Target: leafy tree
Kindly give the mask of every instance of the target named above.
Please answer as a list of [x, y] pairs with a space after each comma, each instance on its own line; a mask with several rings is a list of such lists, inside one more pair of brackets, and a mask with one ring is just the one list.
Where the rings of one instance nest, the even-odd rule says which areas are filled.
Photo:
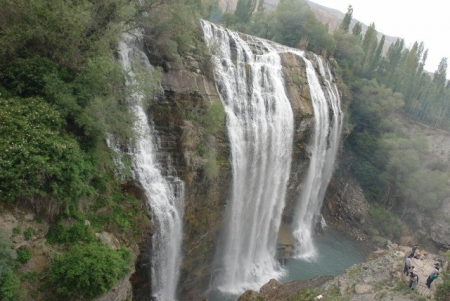
[[275, 12], [275, 16], [276, 21], [274, 24], [272, 40], [293, 47], [298, 47], [302, 43], [308, 47], [300, 47], [319, 53], [333, 53], [335, 49], [335, 42], [332, 37], [328, 33], [327, 27], [317, 20], [306, 1], [302, 0], [284, 0], [279, 3]]
[[352, 20], [353, 8], [351, 5], [349, 5], [346, 13], [339, 27], [342, 30], [346, 33], [348, 33], [351, 21]]
[[351, 34], [347, 34], [341, 30], [337, 30], [334, 34], [334, 38], [336, 41], [336, 48], [334, 54], [334, 56], [338, 62], [341, 69], [342, 74], [347, 83], [351, 83], [353, 77], [354, 71], [360, 69], [362, 62], [364, 58], [364, 52], [361, 46], [360, 47], [360, 42], [357, 36]]
[[448, 68], [447, 58], [445, 57], [443, 57], [440, 62], [437, 70], [434, 74], [433, 81], [435, 83], [439, 86], [440, 86], [444, 87], [447, 80], [446, 78], [447, 76], [447, 66]]
[[22, 99], [18, 98], [6, 99], [0, 99], [0, 106], [4, 109], [0, 110], [0, 189], [5, 199], [11, 201], [20, 198], [48, 197], [61, 202], [74, 201], [81, 197], [89, 195], [93, 192], [88, 184], [92, 176], [92, 163], [81, 151], [75, 139], [67, 135], [58, 132], [64, 122], [57, 111], [40, 98], [32, 98]]
[[48, 284], [55, 288], [55, 292], [59, 297], [78, 298], [89, 300], [106, 292], [114, 286], [118, 280], [122, 278], [129, 272], [132, 261], [130, 249], [122, 248], [118, 250], [113, 250], [103, 244], [97, 243], [91, 243], [86, 245], [75, 245], [66, 253], [55, 258], [48, 271]]
[[202, 55], [205, 48], [199, 28], [198, 19], [200, 15], [197, 9], [197, 4], [187, 0], [178, 1], [172, 0], [162, 1], [146, 0], [139, 3], [139, 13], [135, 19], [137, 28], [144, 28], [145, 45], [150, 54], [149, 59], [153, 65], [165, 67], [164, 62], [181, 62], [182, 58], [182, 54], [192, 51]]
[[122, 0], [117, 1], [113, 0], [95, 1], [84, 0], [80, 1], [39, 0], [30, 2], [25, 0], [0, 0], [0, 7], [0, 40], [3, 45], [9, 45], [0, 49], [0, 56], [4, 58], [12, 58], [28, 55], [27, 51], [46, 57], [65, 67], [76, 69], [83, 64], [89, 55], [110, 48], [109, 42], [117, 38], [121, 26], [120, 21], [129, 18], [126, 2]]
[[352, 34], [356, 36], [359, 40], [362, 40], [362, 25], [358, 20], [354, 26], [352, 30]]
[[250, 19], [255, 10], [258, 3], [258, 0], [238, 0], [236, 8], [234, 14], [237, 18], [239, 22], [247, 23]]
[[376, 50], [378, 45], [377, 32], [375, 28], [375, 24], [371, 22], [371, 24], [368, 28], [364, 36], [364, 38], [362, 42], [362, 47], [364, 51], [365, 55], [363, 65], [363, 73], [365, 76], [370, 78], [370, 74], [373, 64]]

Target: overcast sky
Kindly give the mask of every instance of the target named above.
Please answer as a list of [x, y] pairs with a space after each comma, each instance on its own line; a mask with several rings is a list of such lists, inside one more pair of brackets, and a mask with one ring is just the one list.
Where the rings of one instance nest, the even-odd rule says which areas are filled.
[[[377, 31], [387, 35], [405, 38], [405, 46], [411, 46], [415, 41], [424, 42], [425, 48], [429, 50], [425, 69], [432, 72], [436, 71], [443, 56], [444, 57], [450, 58], [450, 28], [449, 24], [450, 14], [450, 1], [444, 0], [334, 0], [310, 0], [313, 2], [345, 12], [346, 12], [349, 4], [353, 5], [353, 18], [358, 20], [368, 25], [374, 21]], [[450, 78], [450, 69], [448, 69], [447, 74]]]

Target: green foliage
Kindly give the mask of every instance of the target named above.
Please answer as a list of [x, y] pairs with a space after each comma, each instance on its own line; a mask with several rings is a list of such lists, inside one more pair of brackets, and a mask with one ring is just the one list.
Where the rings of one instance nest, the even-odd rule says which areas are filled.
[[[448, 267], [447, 270], [440, 273], [444, 281], [436, 286], [436, 291], [434, 296], [436, 301], [445, 301], [450, 300], [450, 275]], [[450, 252], [447, 252], [447, 259], [450, 260]]]
[[344, 17], [344, 18], [341, 23], [339, 28], [345, 32], [346, 34], [349, 30], [350, 24], [352, 19], [353, 11], [353, 9], [351, 5], [349, 5], [347, 11], [347, 12]]
[[38, 275], [36, 271], [34, 271], [30, 272], [24, 273], [20, 275], [20, 280], [26, 282], [30, 283], [34, 283], [36, 280]]
[[139, 14], [136, 20], [138, 26], [144, 28], [145, 32], [145, 36], [146, 46], [152, 55], [150, 58], [153, 64], [160, 65], [165, 61], [170, 61], [181, 62], [181, 55], [189, 51], [193, 52], [198, 51], [202, 52], [205, 48], [200, 31], [198, 31], [198, 6], [188, 0], [174, 1], [172, 0], [164, 1], [164, 5], [158, 4], [159, 1], [150, 0], [140, 1], [139, 11], [146, 14]]
[[370, 207], [369, 215], [371, 216], [373, 224], [379, 230], [382, 235], [392, 240], [396, 240], [400, 239], [401, 235], [401, 226], [398, 220], [395, 215], [391, 212], [386, 210], [381, 207], [377, 206]]
[[49, 269], [48, 276], [48, 285], [54, 287], [55, 294], [62, 298], [81, 298], [89, 300], [106, 292], [114, 286], [117, 282], [129, 272], [132, 261], [131, 251], [125, 247], [118, 250], [113, 250], [103, 244], [97, 243], [91, 243], [84, 245], [75, 245], [66, 253], [55, 258]]
[[347, 83], [351, 83], [353, 76], [354, 71], [359, 69], [361, 65], [364, 58], [364, 52], [360, 44], [359, 38], [353, 34], [348, 34], [341, 30], [337, 30], [334, 34], [334, 38], [336, 41], [336, 46], [334, 56], [338, 62], [341, 69], [341, 72], [344, 78]]
[[219, 171], [219, 167], [216, 159], [216, 155], [214, 151], [209, 151], [207, 154], [206, 158], [207, 160], [205, 165], [204, 166], [205, 174], [208, 179], [213, 179], [217, 177]]
[[52, 227], [46, 236], [48, 242], [52, 244], [58, 243], [62, 244], [63, 243], [68, 243], [87, 242], [91, 242], [95, 241], [95, 237], [94, 233], [90, 230], [88, 226], [84, 225], [84, 222], [78, 221], [70, 226], [65, 226], [61, 223], [58, 223]]
[[28, 240], [35, 234], [35, 232], [33, 228], [27, 228], [23, 233], [25, 239]]
[[0, 300], [7, 301], [16, 301], [18, 296], [19, 286], [20, 282], [19, 280], [11, 269], [9, 269], [5, 271], [0, 276]]
[[17, 251], [17, 259], [20, 263], [24, 264], [28, 262], [31, 258], [31, 254], [30, 250], [29, 250], [25, 248], [19, 248]]
[[317, 20], [306, 1], [302, 0], [287, 0], [279, 3], [275, 12], [275, 21], [271, 39], [277, 42], [293, 47], [306, 48], [317, 53], [334, 53], [335, 47], [335, 42], [332, 36], [328, 34], [327, 27]]
[[15, 258], [15, 253], [12, 248], [11, 250], [10, 244], [10, 240], [6, 238], [4, 233], [0, 230], [0, 278], [3, 277], [4, 273], [9, 270], [12, 266]]
[[33, 57], [19, 58], [6, 63], [3, 71], [0, 75], [0, 82], [12, 93], [17, 96], [28, 97], [40, 95], [44, 94], [44, 88], [46, 84], [45, 78], [48, 76], [58, 72], [58, 66], [54, 62], [44, 57], [36, 56], [31, 56]]
[[314, 301], [316, 296], [319, 294], [313, 289], [305, 289], [301, 291], [301, 292], [291, 299], [288, 300], [291, 301]]
[[234, 14], [239, 22], [241, 22], [245, 23], [249, 21], [252, 15], [256, 8], [256, 6], [258, 2], [257, 0], [238, 0]]
[[0, 113], [0, 176], [0, 190], [6, 200], [12, 201], [19, 197], [47, 196], [60, 201], [73, 201], [80, 197], [90, 195], [92, 191], [88, 184], [92, 171], [92, 166], [87, 157], [80, 150], [76, 141], [71, 136], [59, 134], [59, 129], [63, 122], [58, 112], [39, 98], [31, 98], [23, 99], [15, 98], [6, 100], [0, 98], [0, 105], [2, 109]]
[[360, 41], [362, 38], [361, 34], [362, 30], [362, 25], [358, 20], [354, 26], [352, 30], [352, 34], [355, 35]]
[[136, 234], [139, 230], [139, 226], [140, 220], [145, 213], [143, 212], [139, 202], [131, 195], [127, 195], [121, 192], [116, 192], [109, 197], [101, 197], [93, 204], [89, 211], [91, 212], [88, 216], [89, 219], [93, 228], [101, 229], [104, 231], [114, 232], [115, 231], [129, 231], [131, 228]]
[[213, 135], [214, 135], [220, 130], [223, 128], [225, 117], [225, 113], [223, 105], [221, 101], [219, 100], [215, 100], [217, 101], [213, 101], [211, 105], [207, 108], [206, 113], [203, 119], [204, 126], [207, 133]]
[[13, 58], [26, 50], [48, 58], [60, 65], [75, 69], [84, 64], [86, 58], [94, 53], [102, 52], [110, 47], [110, 43], [116, 39], [119, 33], [120, 21], [129, 19], [129, 7], [125, 1], [106, 0], [101, 2], [85, 0], [77, 1], [39, 0], [31, 2], [24, 0], [0, 0], [0, 15], [5, 16], [0, 19], [1, 39], [2, 45], [9, 45], [1, 49], [0, 56]]
[[360, 184], [363, 189], [365, 197], [370, 201], [375, 202], [380, 199], [383, 187], [379, 177], [380, 170], [376, 167], [370, 162], [366, 160], [362, 159], [354, 159], [351, 166], [353, 174], [358, 178]]

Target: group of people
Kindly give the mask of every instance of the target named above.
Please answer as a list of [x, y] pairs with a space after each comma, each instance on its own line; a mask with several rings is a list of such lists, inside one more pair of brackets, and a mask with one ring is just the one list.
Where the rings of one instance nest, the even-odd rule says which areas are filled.
[[[420, 252], [418, 250], [418, 245], [414, 245], [412, 249], [410, 255], [409, 253], [405, 260], [404, 271], [403, 271], [408, 277], [409, 275], [409, 288], [413, 290], [415, 289], [419, 281], [419, 277], [417, 272], [415, 268], [412, 264], [412, 258], [421, 259], [422, 259]], [[426, 281], [426, 286], [431, 289], [431, 284], [439, 275], [440, 264], [438, 262], [434, 264], [434, 267], [432, 272], [431, 272]]]

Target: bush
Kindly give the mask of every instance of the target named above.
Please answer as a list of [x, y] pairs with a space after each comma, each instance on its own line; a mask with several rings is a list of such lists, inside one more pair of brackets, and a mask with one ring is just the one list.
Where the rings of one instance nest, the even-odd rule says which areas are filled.
[[206, 132], [210, 134], [215, 135], [218, 131], [222, 129], [224, 124], [225, 114], [224, 106], [220, 100], [216, 100], [207, 108], [206, 113], [203, 118], [204, 118], [204, 124]]
[[27, 228], [23, 233], [25, 239], [28, 240], [35, 234], [35, 231], [31, 228]]
[[59, 243], [76, 243], [81, 241], [86, 242], [91, 242], [95, 241], [95, 237], [93, 233], [89, 229], [89, 227], [85, 225], [81, 222], [78, 222], [71, 226], [65, 226], [59, 223], [52, 228], [49, 232], [46, 237], [48, 242], [52, 244]]
[[129, 272], [132, 261], [131, 251], [125, 247], [118, 250], [113, 250], [103, 244], [97, 243], [91, 243], [86, 245], [78, 245], [73, 247], [66, 253], [56, 258], [49, 268], [48, 281], [49, 285], [55, 287], [55, 293], [60, 297], [73, 297], [90, 300], [97, 296], [104, 294], [116, 284], [117, 280], [123, 277]]
[[60, 130], [64, 122], [57, 111], [40, 98], [23, 98], [4, 99], [0, 98], [0, 145], [0, 191], [4, 200], [11, 201], [24, 196], [48, 196], [61, 201], [72, 201], [91, 194], [93, 189], [87, 184], [91, 178], [92, 168], [90, 160], [81, 150], [76, 140], [70, 136], [60, 134]]
[[28, 262], [31, 258], [31, 254], [29, 250], [24, 248], [21, 248], [17, 250], [17, 259], [20, 263], [24, 264]]
[[7, 301], [13, 301], [17, 300], [17, 296], [19, 285], [19, 281], [17, 277], [15, 275], [12, 270], [8, 269], [0, 279], [0, 300]]
[[401, 226], [397, 218], [392, 212], [388, 211], [383, 208], [379, 206], [375, 206], [370, 209], [369, 213], [372, 219], [373, 225], [376, 225], [376, 229], [378, 229], [382, 235], [392, 240], [396, 240], [400, 239], [401, 235]]
[[[443, 278], [443, 283], [439, 284], [436, 286], [435, 299], [437, 301], [445, 301], [450, 300], [450, 271], [448, 267], [444, 272], [441, 273], [441, 274]], [[447, 259], [450, 259], [450, 252], [447, 252]]]
[[12, 267], [14, 258], [15, 257], [15, 253], [11, 248], [9, 239], [6, 238], [4, 232], [0, 231], [0, 278]]

